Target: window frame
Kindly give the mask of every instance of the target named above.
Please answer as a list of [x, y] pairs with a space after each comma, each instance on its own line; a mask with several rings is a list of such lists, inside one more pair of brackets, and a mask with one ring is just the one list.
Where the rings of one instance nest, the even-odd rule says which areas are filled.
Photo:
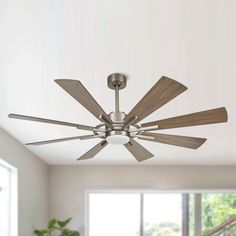
[[[140, 224], [139, 226], [140, 232], [139, 236], [143, 236], [144, 231], [143, 230], [143, 224], [144, 216], [143, 212], [144, 206], [144, 194], [152, 193], [154, 194], [158, 194], [164, 193], [169, 194], [173, 193], [174, 194], [182, 194], [182, 201], [183, 199], [183, 195], [186, 194], [186, 191], [170, 190], [120, 190], [114, 189], [116, 190], [89, 190], [85, 191], [85, 236], [89, 236], [89, 207], [90, 209], [89, 200], [89, 195], [92, 194], [100, 194], [98, 193], [107, 194], [120, 194], [118, 193], [125, 194], [130, 194], [134, 193], [136, 194], [140, 194]], [[182, 222], [184, 218], [185, 217], [182, 217]], [[184, 234], [183, 234], [183, 236], [188, 236]], [[183, 204], [182, 202], [182, 206], [183, 208]], [[185, 211], [183, 210], [182, 210], [183, 212]], [[182, 224], [183, 226], [183, 221]]]
[[1, 159], [0, 160], [0, 166], [7, 170], [8, 171], [9, 179], [9, 198], [8, 205], [9, 203], [8, 210], [9, 213], [8, 218], [8, 222], [9, 222], [7, 231], [9, 236], [17, 236], [18, 234], [18, 176], [17, 169], [5, 161]]

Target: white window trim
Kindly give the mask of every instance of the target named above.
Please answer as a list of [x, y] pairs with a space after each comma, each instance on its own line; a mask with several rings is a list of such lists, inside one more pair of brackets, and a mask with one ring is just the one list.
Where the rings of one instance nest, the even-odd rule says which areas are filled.
[[[18, 234], [18, 192], [17, 173], [17, 169], [5, 161], [1, 159], [0, 160], [0, 166], [7, 169], [9, 172], [9, 181], [10, 179], [9, 194], [10, 199], [9, 202], [9, 213], [10, 211], [9, 218], [9, 222], [10, 222], [8, 230], [10, 236], [17, 236]], [[11, 184], [14, 182], [14, 185]]]

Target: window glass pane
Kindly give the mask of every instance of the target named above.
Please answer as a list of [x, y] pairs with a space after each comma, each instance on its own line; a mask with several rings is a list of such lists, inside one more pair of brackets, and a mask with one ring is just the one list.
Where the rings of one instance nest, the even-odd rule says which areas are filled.
[[202, 232], [203, 234], [207, 232], [217, 226], [223, 223], [230, 218], [236, 215], [236, 193], [231, 193], [213, 194], [209, 194], [203, 193], [202, 196], [202, 211], [201, 215], [202, 219]]
[[194, 200], [195, 194], [189, 194], [189, 234], [190, 236], [194, 236], [194, 232], [195, 218], [195, 202]]
[[140, 194], [112, 193], [90, 193], [89, 196], [89, 236], [96, 236], [100, 235], [105, 236], [139, 236], [140, 212]]
[[181, 236], [182, 234], [182, 194], [144, 194], [144, 236]]
[[8, 236], [9, 234], [9, 229], [10, 207], [10, 198], [9, 194], [10, 180], [10, 174], [8, 170], [4, 167], [0, 165], [0, 235], [3, 236]]

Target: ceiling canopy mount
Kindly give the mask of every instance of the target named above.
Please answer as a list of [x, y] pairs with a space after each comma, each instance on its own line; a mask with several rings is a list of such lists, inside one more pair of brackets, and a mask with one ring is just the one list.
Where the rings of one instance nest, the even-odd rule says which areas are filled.
[[116, 89], [120, 90], [125, 88], [127, 83], [127, 77], [123, 74], [118, 73], [114, 73], [114, 74], [109, 75], [107, 79], [107, 84], [110, 89], [116, 90]]

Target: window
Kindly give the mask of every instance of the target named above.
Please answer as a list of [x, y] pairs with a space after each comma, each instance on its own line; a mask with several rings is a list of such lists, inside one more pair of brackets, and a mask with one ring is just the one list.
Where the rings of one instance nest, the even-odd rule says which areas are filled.
[[189, 228], [190, 236], [208, 236], [212, 235], [216, 236], [221, 236], [225, 235], [230, 236], [235, 236], [236, 228], [236, 193], [198, 193], [196, 194], [190, 194], [189, 208], [190, 212], [189, 217]]
[[140, 211], [140, 194], [106, 193], [95, 193], [89, 195], [89, 236], [96, 236], [100, 235], [105, 236], [135, 236], [139, 235]]
[[236, 193], [148, 193], [143, 192], [129, 193], [130, 192], [122, 193], [113, 192], [107, 193], [88, 193], [88, 228], [87, 236], [95, 236], [99, 235], [108, 236], [185, 236], [209, 236], [215, 235], [220, 236], [224, 235], [231, 236], [235, 236], [236, 228]]
[[168, 235], [173, 236], [182, 236], [182, 194], [169, 194], [143, 194], [144, 201], [143, 202], [143, 216], [144, 232], [144, 236]]
[[177, 194], [168, 193], [164, 194], [136, 193], [89, 193], [88, 198], [89, 203], [88, 212], [88, 221], [89, 225], [88, 230], [89, 231], [87, 235], [92, 236], [102, 235], [105, 236], [154, 236], [158, 235], [163, 236], [167, 235], [170, 236], [182, 236], [182, 194]]
[[234, 193], [205, 193], [203, 194], [202, 195], [201, 214], [202, 224], [202, 233], [204, 234], [211, 230], [213, 228], [225, 222], [231, 218], [236, 216], [236, 194]]
[[17, 234], [17, 180], [16, 169], [12, 167], [6, 163], [1, 160], [0, 161], [0, 235], [3, 236], [16, 236]]

